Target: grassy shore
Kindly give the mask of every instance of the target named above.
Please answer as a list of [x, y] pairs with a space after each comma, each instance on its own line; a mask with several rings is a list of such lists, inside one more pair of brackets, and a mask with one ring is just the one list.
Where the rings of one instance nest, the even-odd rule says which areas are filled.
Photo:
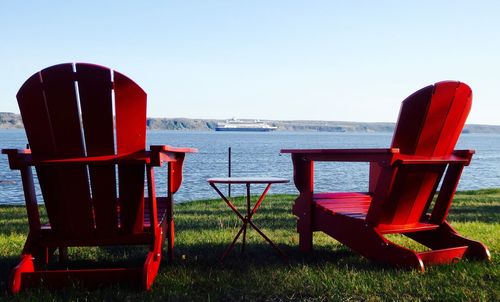
[[[26, 213], [23, 207], [0, 206], [0, 299], [26, 301], [137, 301], [144, 300], [231, 301], [235, 300], [322, 301], [342, 300], [353, 301], [500, 301], [500, 268], [497, 254], [500, 249], [500, 189], [461, 192], [456, 196], [449, 219], [454, 227], [465, 236], [482, 241], [488, 246], [492, 254], [492, 263], [465, 261], [452, 265], [429, 267], [425, 273], [396, 269], [369, 262], [330, 238], [321, 234], [315, 235], [315, 251], [305, 256], [298, 252], [298, 236], [295, 230], [295, 218], [290, 214], [294, 196], [287, 195], [272, 195], [267, 198], [254, 218], [256, 224], [287, 253], [290, 259], [286, 262], [254, 231], [249, 232], [248, 245], [242, 257], [239, 243], [222, 265], [219, 258], [238, 230], [239, 224], [228, 207], [221, 200], [206, 200], [176, 205], [176, 236], [175, 259], [172, 265], [163, 262], [158, 276], [150, 293], [121, 285], [110, 285], [94, 290], [90, 290], [76, 286], [53, 292], [42, 289], [32, 289], [14, 297], [7, 295], [7, 281], [9, 269], [16, 264], [27, 233]], [[96, 258], [102, 262], [140, 261], [141, 249], [126, 250], [116, 248], [103, 248], [70, 249], [70, 256], [77, 265], [87, 258]], [[411, 241], [394, 235], [393, 239], [403, 244], [414, 245]], [[242, 206], [244, 200], [237, 197], [236, 202]]]

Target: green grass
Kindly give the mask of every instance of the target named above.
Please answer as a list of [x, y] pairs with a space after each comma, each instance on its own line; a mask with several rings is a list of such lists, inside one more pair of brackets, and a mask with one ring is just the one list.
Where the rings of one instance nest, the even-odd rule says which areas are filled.
[[[307, 255], [298, 253], [298, 236], [295, 230], [295, 219], [290, 210], [295, 196], [285, 195], [268, 196], [254, 218], [255, 223], [291, 258], [287, 263], [254, 231], [249, 232], [248, 244], [244, 256], [240, 254], [240, 242], [221, 265], [219, 258], [238, 230], [239, 224], [232, 212], [221, 200], [200, 201], [176, 205], [176, 235], [175, 258], [173, 265], [163, 263], [150, 293], [122, 285], [110, 285], [94, 290], [87, 289], [77, 286], [56, 291], [37, 289], [26, 291], [15, 297], [8, 295], [6, 283], [9, 271], [16, 263], [27, 233], [26, 213], [23, 207], [0, 206], [0, 299], [27, 301], [127, 301], [150, 300], [226, 301], [230, 300], [327, 301], [337, 300], [360, 301], [500, 301], [500, 274], [498, 252], [500, 248], [500, 189], [461, 192], [457, 195], [448, 219], [462, 235], [484, 242], [492, 252], [492, 263], [465, 260], [453, 265], [428, 267], [425, 273], [388, 267], [370, 262], [325, 235], [315, 234], [314, 243], [315, 251]], [[119, 248], [70, 249], [70, 256], [78, 264], [98, 264], [82, 260], [95, 258], [105, 262], [141, 261], [142, 249], [123, 250]], [[413, 245], [408, 239], [395, 236], [398, 243]], [[243, 205], [243, 199], [237, 197], [236, 204]]]

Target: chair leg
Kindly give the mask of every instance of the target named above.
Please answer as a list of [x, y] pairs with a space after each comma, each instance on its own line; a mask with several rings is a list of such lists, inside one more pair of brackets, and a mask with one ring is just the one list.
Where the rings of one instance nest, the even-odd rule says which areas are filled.
[[66, 247], [59, 247], [59, 262], [63, 263], [67, 263], [68, 259], [68, 248]]
[[34, 272], [34, 267], [33, 256], [29, 254], [22, 254], [20, 263], [12, 270], [9, 280], [9, 288], [12, 294], [17, 294], [21, 290], [23, 286], [22, 281], [22, 273], [29, 272]]
[[472, 259], [485, 260], [491, 260], [491, 256], [487, 247], [480, 242], [469, 239], [462, 236], [447, 222], [445, 220], [438, 229], [435, 230], [405, 234], [405, 235], [422, 244], [434, 250], [450, 248], [464, 246], [468, 246], [465, 256]]
[[22, 255], [31, 255], [33, 259], [33, 264], [36, 269], [46, 269], [49, 263], [50, 257], [54, 251], [47, 247], [39, 244], [37, 237], [30, 232], [27, 237], [26, 241], [23, 248]]
[[351, 233], [356, 235], [354, 235], [349, 239], [342, 242], [368, 259], [381, 263], [389, 264], [398, 267], [415, 269], [424, 272], [425, 270], [423, 261], [416, 252], [396, 244], [388, 240], [371, 227], [365, 227], [364, 231]]
[[412, 268], [424, 272], [424, 263], [417, 253], [413, 251], [389, 241], [373, 227], [363, 220], [340, 215], [331, 214], [325, 211], [318, 210], [314, 212], [315, 216], [315, 229], [322, 231], [363, 256], [368, 259], [378, 262], [400, 267]]
[[313, 233], [311, 224], [310, 217], [300, 217], [297, 221], [297, 231], [299, 234], [299, 248], [300, 252], [305, 253], [311, 252], [313, 247]]
[[161, 260], [162, 251], [163, 243], [163, 230], [159, 225], [155, 230], [155, 238], [150, 250], [145, 261], [143, 269], [143, 287], [145, 290], [149, 290], [157, 275], [159, 268]]
[[169, 221], [171, 222], [167, 222], [166, 238], [167, 242], [167, 255], [168, 263], [172, 263], [173, 259], [173, 255], [175, 236], [175, 231], [174, 220]]

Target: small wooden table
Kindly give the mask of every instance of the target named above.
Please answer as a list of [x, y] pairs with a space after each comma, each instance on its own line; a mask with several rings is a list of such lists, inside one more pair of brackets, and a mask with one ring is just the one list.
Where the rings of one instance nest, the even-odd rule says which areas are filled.
[[[226, 203], [239, 218], [243, 223], [239, 231], [233, 241], [226, 249], [221, 258], [221, 262], [233, 248], [241, 233], [243, 233], [241, 253], [242, 252], [243, 254], [245, 245], [247, 225], [249, 225], [261, 235], [283, 258], [287, 259], [286, 254], [280, 249], [256, 226], [252, 220], [253, 216], [264, 199], [272, 183], [288, 183], [289, 180], [281, 178], [268, 177], [264, 178], [258, 177], [228, 177], [226, 178], [211, 178], [207, 180], [208, 182]], [[219, 189], [216, 184], [246, 184], [246, 215], [240, 213], [236, 207]], [[250, 200], [250, 184], [267, 184], [267, 185], [260, 197], [253, 207], [251, 209]]]

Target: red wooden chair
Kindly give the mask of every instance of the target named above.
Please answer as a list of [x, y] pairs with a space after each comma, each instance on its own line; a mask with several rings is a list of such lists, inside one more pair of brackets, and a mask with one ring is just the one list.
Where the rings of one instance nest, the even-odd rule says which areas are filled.
[[[105, 282], [128, 281], [149, 289], [157, 274], [162, 254], [163, 239], [167, 238], [169, 260], [172, 256], [174, 240], [174, 224], [172, 215], [173, 195], [178, 189], [182, 180], [182, 166], [186, 151], [195, 153], [195, 149], [164, 146], [152, 146], [150, 151], [145, 151], [146, 137], [146, 93], [133, 81], [120, 73], [101, 66], [77, 63], [52, 66], [35, 74], [27, 80], [18, 92], [17, 97], [30, 148], [26, 150], [7, 149], [2, 152], [8, 155], [10, 168], [20, 170], [22, 178], [29, 224], [29, 234], [22, 253], [20, 263], [13, 269], [10, 279], [10, 289], [14, 294], [26, 287], [37, 286], [42, 283], [50, 288], [68, 285], [75, 281], [89, 285], [95, 285]], [[145, 245], [150, 247], [143, 266], [133, 267], [90, 269], [50, 269], [49, 261], [55, 250], [59, 247], [59, 258], [64, 261], [67, 256], [67, 247], [102, 246], [109, 245]], [[167, 197], [156, 197], [153, 168], [167, 162], [168, 176]], [[32, 166], [36, 170], [47, 213], [49, 224], [41, 224], [32, 174]], [[145, 173], [147, 177], [147, 198], [143, 197]]]
[[[313, 232], [322, 231], [369, 259], [402, 267], [410, 267], [424, 271], [424, 265], [454, 262], [464, 256], [479, 259], [490, 259], [489, 251], [482, 243], [464, 238], [457, 233], [446, 220], [463, 168], [469, 164], [474, 150], [453, 150], [461, 132], [471, 106], [472, 90], [464, 83], [448, 81], [428, 86], [416, 92], [403, 101], [391, 148], [387, 149], [362, 149], [358, 150], [338, 149], [282, 150], [281, 153], [291, 153], [294, 169], [294, 182], [300, 193], [294, 204], [293, 212], [298, 218], [297, 225], [301, 251], [307, 252], [312, 249]], [[313, 165], [315, 161], [329, 161], [370, 162], [369, 193], [339, 192], [318, 193], [314, 191]], [[385, 234], [403, 234], [429, 248], [428, 252], [417, 252], [396, 244], [385, 238]], [[433, 199], [442, 178], [437, 198]]]

